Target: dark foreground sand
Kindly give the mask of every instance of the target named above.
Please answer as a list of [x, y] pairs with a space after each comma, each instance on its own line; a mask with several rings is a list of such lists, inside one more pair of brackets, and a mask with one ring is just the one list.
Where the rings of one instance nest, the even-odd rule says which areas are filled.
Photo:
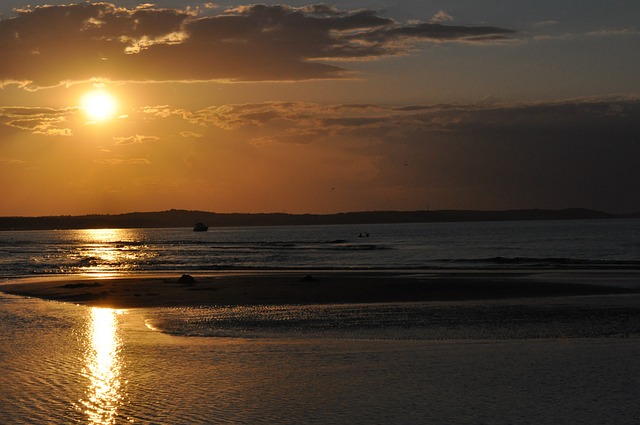
[[638, 290], [621, 287], [539, 279], [524, 273], [511, 272], [507, 273], [480, 272], [476, 273], [428, 273], [323, 271], [310, 273], [302, 272], [275, 272], [222, 274], [201, 276], [193, 275], [194, 281], [180, 282], [181, 275], [120, 276], [101, 278], [81, 276], [70, 276], [32, 279], [19, 279], [0, 284], [0, 291], [7, 293], [86, 305], [119, 308], [186, 306], [205, 305], [266, 305], [289, 304], [363, 303], [430, 301], [445, 301], [592, 295], [628, 293], [638, 293]]

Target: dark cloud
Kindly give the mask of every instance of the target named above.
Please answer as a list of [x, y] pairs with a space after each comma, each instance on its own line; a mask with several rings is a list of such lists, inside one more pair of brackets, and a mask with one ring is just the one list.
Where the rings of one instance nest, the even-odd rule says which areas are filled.
[[366, 39], [384, 42], [392, 38], [403, 39], [410, 38], [427, 40], [448, 41], [452, 40], [461, 41], [478, 41], [492, 39], [507, 39], [515, 33], [513, 30], [504, 29], [495, 27], [483, 26], [479, 27], [453, 26], [444, 25], [437, 23], [428, 22], [419, 24], [387, 28], [389, 27], [382, 28], [367, 34]]
[[324, 59], [349, 59], [381, 57], [405, 52], [417, 42], [430, 41], [486, 42], [511, 36], [514, 31], [493, 27], [448, 26], [437, 23], [402, 24], [370, 10], [343, 11], [324, 5], [315, 5], [298, 8], [282, 5], [256, 5], [235, 7], [215, 16], [199, 16], [191, 10], [162, 9], [147, 5], [132, 9], [118, 7], [110, 3], [81, 3], [68, 5], [43, 6], [17, 11], [16, 17], [0, 20], [0, 84], [16, 83], [32, 87], [55, 85], [64, 82], [103, 78], [115, 80], [159, 81], [176, 80], [207, 80], [218, 79], [251, 81], [338, 78], [346, 76], [344, 68], [318, 61]]
[[321, 120], [322, 125], [328, 127], [357, 127], [370, 126], [387, 123], [389, 121], [384, 117], [337, 117], [333, 118], [326, 118]]
[[[640, 147], [636, 140], [640, 130], [640, 101], [636, 100], [593, 100], [460, 111], [453, 111], [440, 115], [446, 131], [435, 132], [432, 139], [423, 138], [423, 147], [436, 153], [440, 149], [453, 153], [445, 163], [440, 164], [439, 177], [445, 180], [454, 177], [457, 185], [468, 185], [467, 195], [476, 202], [483, 202], [488, 209], [492, 204], [501, 206], [517, 205], [531, 207], [560, 207], [581, 206], [618, 212], [640, 211], [640, 199], [637, 188], [640, 184], [640, 170], [636, 164], [640, 154]], [[424, 122], [432, 122], [433, 116], [426, 116]]]
[[640, 151], [640, 147], [635, 140], [640, 131], [640, 101], [586, 101], [524, 106], [505, 109], [489, 109], [468, 114], [457, 124], [450, 139], [466, 152], [460, 173], [462, 178], [473, 179], [483, 186], [481, 192], [489, 200], [521, 199], [528, 206], [583, 206], [619, 212], [640, 211], [640, 198], [636, 189], [640, 183], [640, 170], [636, 164]]

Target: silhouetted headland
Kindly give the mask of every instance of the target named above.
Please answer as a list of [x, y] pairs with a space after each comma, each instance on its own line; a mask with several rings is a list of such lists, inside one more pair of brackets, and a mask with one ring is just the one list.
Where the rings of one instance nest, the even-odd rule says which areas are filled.
[[329, 214], [243, 213], [219, 213], [199, 211], [178, 210], [174, 209], [160, 212], [137, 212], [109, 215], [55, 216], [23, 217], [0, 217], [0, 230], [36, 230], [59, 229], [108, 228], [154, 228], [193, 227], [196, 222], [206, 223], [209, 227], [299, 225], [360, 224], [395, 223], [445, 222], [544, 220], [639, 218], [640, 213], [622, 215], [618, 215], [587, 209], [573, 208], [558, 210], [532, 209], [494, 211], [453, 210], [425, 211], [372, 211]]

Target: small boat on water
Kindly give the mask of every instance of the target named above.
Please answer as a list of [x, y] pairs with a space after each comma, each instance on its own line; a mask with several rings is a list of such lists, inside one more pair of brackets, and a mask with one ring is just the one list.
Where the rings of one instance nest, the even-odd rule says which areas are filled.
[[196, 223], [193, 229], [194, 232], [205, 232], [208, 230], [208, 226], [200, 222]]

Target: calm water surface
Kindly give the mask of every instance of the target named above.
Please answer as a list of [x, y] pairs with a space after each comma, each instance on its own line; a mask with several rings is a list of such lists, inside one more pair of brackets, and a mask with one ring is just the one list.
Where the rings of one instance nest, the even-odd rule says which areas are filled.
[[[211, 229], [207, 232], [194, 232], [190, 229], [110, 229], [12, 232], [0, 232], [0, 278], [51, 274], [160, 272], [264, 269], [460, 269], [487, 268], [640, 269], [640, 220], [579, 220], [575, 221], [553, 221], [366, 225], [253, 227]], [[367, 233], [370, 237], [358, 237]]]

